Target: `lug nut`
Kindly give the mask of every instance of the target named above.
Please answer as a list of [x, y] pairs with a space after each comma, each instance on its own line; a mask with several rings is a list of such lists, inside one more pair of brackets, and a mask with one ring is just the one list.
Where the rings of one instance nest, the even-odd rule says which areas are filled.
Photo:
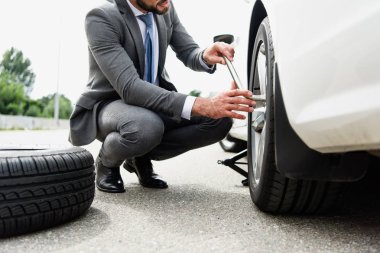
[[265, 114], [262, 112], [260, 112], [257, 116], [255, 120], [253, 121], [252, 126], [254, 130], [258, 133], [260, 133], [262, 130], [264, 126], [265, 122]]

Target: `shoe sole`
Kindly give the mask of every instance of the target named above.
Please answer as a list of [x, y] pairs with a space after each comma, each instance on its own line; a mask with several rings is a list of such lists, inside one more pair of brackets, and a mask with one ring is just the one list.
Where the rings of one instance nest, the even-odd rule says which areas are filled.
[[[159, 189], [164, 189], [168, 188], [168, 185], [167, 184], [161, 187], [162, 186], [158, 187], [155, 187], [149, 186], [145, 184], [141, 183], [140, 179], [139, 182], [139, 184], [144, 187], [146, 188]], [[137, 176], [137, 174], [134, 168], [132, 168], [127, 164], [125, 164], [125, 167], [123, 164], [123, 168], [129, 172], [130, 173], [135, 173]]]
[[121, 193], [125, 192], [125, 189], [121, 190], [111, 190], [102, 188], [96, 185], [96, 188], [101, 191], [103, 192], [112, 193]]
[[145, 185], [140, 182], [139, 182], [141, 186], [146, 187], [144, 188], [158, 189], [164, 189], [168, 188], [168, 185], [163, 186], [161, 187], [162, 186], [158, 187], [154, 187]]

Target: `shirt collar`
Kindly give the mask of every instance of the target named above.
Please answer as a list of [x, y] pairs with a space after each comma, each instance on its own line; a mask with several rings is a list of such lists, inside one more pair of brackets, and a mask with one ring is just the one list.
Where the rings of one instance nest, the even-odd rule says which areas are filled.
[[126, 0], [132, 11], [136, 17], [142, 15], [146, 14], [137, 9], [134, 5], [130, 3], [130, 0]]

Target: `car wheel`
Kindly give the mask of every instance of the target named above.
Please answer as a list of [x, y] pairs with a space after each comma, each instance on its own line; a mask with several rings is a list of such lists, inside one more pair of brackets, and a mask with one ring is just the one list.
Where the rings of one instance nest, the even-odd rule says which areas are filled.
[[247, 148], [247, 143], [244, 141], [234, 138], [229, 134], [227, 134], [227, 136], [219, 142], [220, 145], [224, 151], [229, 152], [237, 153], [242, 151]]
[[73, 219], [84, 213], [90, 206], [94, 198], [95, 187], [94, 182], [94, 161], [92, 155], [84, 148], [71, 148], [55, 150], [51, 149], [43, 150], [39, 150], [35, 149], [31, 150], [12, 149], [0, 150], [0, 237], [7, 237], [34, 231], [58, 225]]
[[[273, 91], [274, 83], [273, 73], [275, 58], [270, 28], [268, 18], [265, 18], [260, 25], [256, 38], [253, 51], [250, 77], [249, 84], [249, 89], [255, 94], [265, 95], [266, 99], [266, 103], [261, 106], [258, 104], [254, 112], [249, 114], [248, 123], [248, 177], [250, 193], [252, 200], [262, 211], [274, 213], [318, 213], [325, 212], [333, 206], [342, 189], [342, 184], [338, 183], [300, 180], [291, 179], [282, 175], [276, 166], [275, 159], [274, 116], [274, 95]], [[289, 159], [298, 159], [295, 157], [289, 157]]]

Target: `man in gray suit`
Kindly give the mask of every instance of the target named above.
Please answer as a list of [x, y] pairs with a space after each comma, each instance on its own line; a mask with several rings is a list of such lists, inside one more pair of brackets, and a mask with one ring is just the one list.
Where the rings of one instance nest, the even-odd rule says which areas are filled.
[[78, 100], [70, 119], [70, 140], [73, 145], [85, 145], [90, 143], [96, 138], [103, 143], [95, 164], [96, 168], [96, 184], [98, 189], [107, 192], [121, 192], [125, 191], [119, 168], [121, 164], [128, 171], [137, 175], [141, 186], [153, 188], [167, 188], [167, 183], [153, 171], [151, 160], [161, 160], [173, 157], [190, 150], [212, 144], [222, 139], [230, 130], [233, 118], [244, 119], [238, 111], [253, 112], [254, 102], [247, 98], [252, 95], [251, 91], [231, 89], [212, 98], [196, 98], [179, 93], [171, 82], [164, 67], [167, 47], [170, 45], [180, 60], [188, 67], [196, 71], [214, 72], [216, 63], [225, 64], [222, 54], [233, 61], [234, 49], [225, 43], [216, 43], [202, 51], [182, 25], [170, 0], [110, 0], [101, 6], [90, 11], [86, 18], [85, 27], [88, 40], [90, 64], [89, 80], [87, 87]]

